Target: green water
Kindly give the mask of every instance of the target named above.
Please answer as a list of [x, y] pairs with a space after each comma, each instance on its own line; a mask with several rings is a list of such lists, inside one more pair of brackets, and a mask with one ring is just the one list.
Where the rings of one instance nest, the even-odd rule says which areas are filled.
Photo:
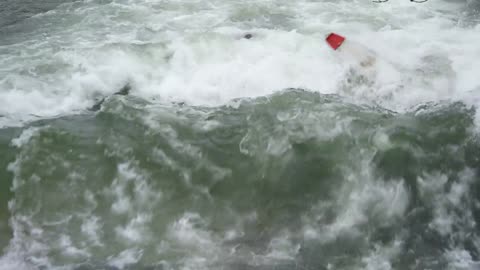
[[[291, 89], [267, 97], [237, 100], [223, 107], [194, 107], [181, 104], [152, 104], [137, 98], [115, 96], [107, 100], [100, 112], [35, 122], [23, 128], [0, 129], [0, 177], [0, 242], [4, 247], [16, 231], [8, 249], [18, 252], [32, 265], [47, 267], [64, 266], [80, 269], [112, 269], [125, 267], [129, 269], [288, 269], [356, 269], [389, 264], [395, 269], [444, 269], [452, 266], [447, 250], [467, 250], [475, 260], [478, 255], [479, 187], [478, 163], [480, 156], [480, 143], [474, 129], [474, 109], [461, 103], [431, 104], [400, 114], [377, 107], [353, 105], [338, 97]], [[127, 263], [119, 263], [119, 258], [130, 257]], [[6, 209], [10, 200], [11, 210]]]
[[0, 163], [4, 169], [0, 170], [0, 179], [2, 179], [0, 182], [0, 250], [3, 250], [7, 245], [12, 236], [11, 231], [8, 225], [9, 218], [8, 205], [8, 201], [12, 199], [12, 194], [10, 190], [12, 182], [12, 174], [6, 170], [6, 165], [14, 160], [14, 156], [15, 150], [9, 145], [12, 138], [16, 135], [18, 135], [18, 131], [14, 129], [8, 130], [2, 130], [0, 137], [0, 151], [3, 155], [0, 155]]

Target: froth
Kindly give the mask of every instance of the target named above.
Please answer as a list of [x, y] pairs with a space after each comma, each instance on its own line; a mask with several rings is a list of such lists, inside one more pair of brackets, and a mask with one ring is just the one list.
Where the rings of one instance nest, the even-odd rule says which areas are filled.
[[[55, 32], [56, 37], [36, 45], [35, 54], [29, 48], [35, 44], [25, 43], [18, 47], [26, 53], [20, 58], [11, 55], [5, 61], [8, 73], [0, 83], [0, 96], [4, 103], [0, 110], [2, 126], [19, 121], [76, 113], [83, 111], [104, 96], [114, 93], [126, 83], [133, 84], [132, 94], [148, 99], [159, 98], [164, 101], [183, 101], [198, 105], [221, 105], [234, 98], [263, 96], [290, 87], [302, 88], [323, 93], [337, 93], [399, 109], [423, 102], [454, 98], [459, 98], [459, 94], [480, 88], [475, 71], [479, 69], [480, 51], [478, 47], [478, 26], [471, 28], [459, 28], [447, 11], [450, 6], [432, 5], [425, 7], [392, 3], [377, 6], [353, 4], [354, 9], [342, 2], [335, 5], [324, 3], [308, 4], [300, 2], [288, 8], [304, 15], [302, 20], [294, 19], [280, 29], [259, 26], [253, 30], [251, 39], [240, 39], [244, 22], [228, 23], [229, 7], [226, 3], [203, 7], [214, 17], [223, 18], [207, 31], [193, 30], [189, 32], [181, 32], [186, 23], [208, 25], [211, 21], [187, 14], [183, 7], [175, 5], [170, 6], [177, 19], [172, 19], [165, 13], [151, 13], [150, 8], [158, 8], [150, 3], [137, 4], [132, 6], [106, 5], [100, 7], [97, 12], [105, 12], [110, 9], [142, 16], [138, 21], [122, 21], [126, 29], [132, 30], [127, 35], [122, 27], [111, 27], [111, 32], [101, 38], [90, 27], [100, 14], [94, 13], [92, 3], [76, 10], [86, 14], [89, 19], [72, 26], [72, 31]], [[324, 42], [323, 35], [333, 30], [343, 32], [349, 40], [361, 43], [377, 54], [379, 60], [369, 85], [353, 84], [350, 92], [343, 92], [341, 85], [352, 74], [347, 72], [353, 66], [338, 57]], [[162, 32], [151, 25], [148, 29], [136, 24], [141, 22], [153, 24], [153, 20], [173, 23], [171, 30]], [[339, 7], [358, 21], [347, 23], [334, 12]], [[98, 23], [117, 23], [123, 19], [115, 17], [101, 19]], [[277, 9], [282, 14], [287, 12], [279, 6], [269, 6], [267, 16], [276, 17], [269, 9]], [[54, 19], [66, 10], [62, 9], [43, 17]], [[52, 48], [61, 45], [63, 49], [52, 54]], [[447, 59], [446, 65], [439, 63], [435, 57]], [[399, 15], [391, 22], [391, 11]], [[42, 39], [43, 35], [32, 35], [33, 39]], [[325, 12], [311, 14], [316, 8]], [[434, 54], [433, 61], [424, 60]], [[424, 73], [433, 69], [438, 73]], [[25, 67], [30, 63], [35, 63], [29, 68]], [[88, 38], [98, 43], [87, 42]], [[200, 9], [199, 3], [192, 4]], [[331, 23], [331, 16], [337, 18]]]

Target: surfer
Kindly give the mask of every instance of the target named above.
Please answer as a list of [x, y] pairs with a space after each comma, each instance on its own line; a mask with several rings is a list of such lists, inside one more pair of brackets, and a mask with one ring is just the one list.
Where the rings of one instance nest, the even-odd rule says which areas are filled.
[[360, 66], [365, 68], [373, 66], [376, 62], [376, 57], [374, 52], [360, 44], [356, 43], [352, 41], [346, 41], [345, 37], [342, 36], [335, 33], [331, 33], [326, 37], [326, 41], [330, 46], [333, 49], [340, 52], [341, 56], [351, 61], [352, 60], [356, 61]]

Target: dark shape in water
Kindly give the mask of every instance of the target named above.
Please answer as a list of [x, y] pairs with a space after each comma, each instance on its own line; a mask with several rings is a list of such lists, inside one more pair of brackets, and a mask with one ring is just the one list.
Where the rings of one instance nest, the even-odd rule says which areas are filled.
[[[131, 87], [129, 83], [126, 84], [126, 85], [122, 87], [119, 91], [116, 92], [112, 95], [120, 95], [125, 96], [129, 94], [131, 89]], [[96, 111], [100, 110], [102, 105], [108, 97], [109, 96], [102, 98], [100, 101], [95, 104], [90, 108], [88, 109], [91, 111]]]
[[249, 34], [245, 34], [244, 37], [246, 39], [250, 39], [254, 36], [252, 34], [248, 33]]

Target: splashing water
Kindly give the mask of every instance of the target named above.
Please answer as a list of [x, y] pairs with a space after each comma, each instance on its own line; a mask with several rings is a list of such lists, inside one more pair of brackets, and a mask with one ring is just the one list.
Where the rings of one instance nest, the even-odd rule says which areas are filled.
[[[429, 1], [421, 5], [399, 0], [376, 5], [370, 1], [200, 1], [71, 1], [46, 3], [8, 0], [0, 4], [0, 219], [0, 269], [388, 269], [474, 269], [480, 267], [480, 220], [478, 111], [480, 84], [477, 75], [480, 64], [480, 31], [477, 1]], [[375, 65], [365, 68], [328, 47], [324, 39], [329, 32], [340, 32], [351, 43], [368, 48], [376, 57]]]

